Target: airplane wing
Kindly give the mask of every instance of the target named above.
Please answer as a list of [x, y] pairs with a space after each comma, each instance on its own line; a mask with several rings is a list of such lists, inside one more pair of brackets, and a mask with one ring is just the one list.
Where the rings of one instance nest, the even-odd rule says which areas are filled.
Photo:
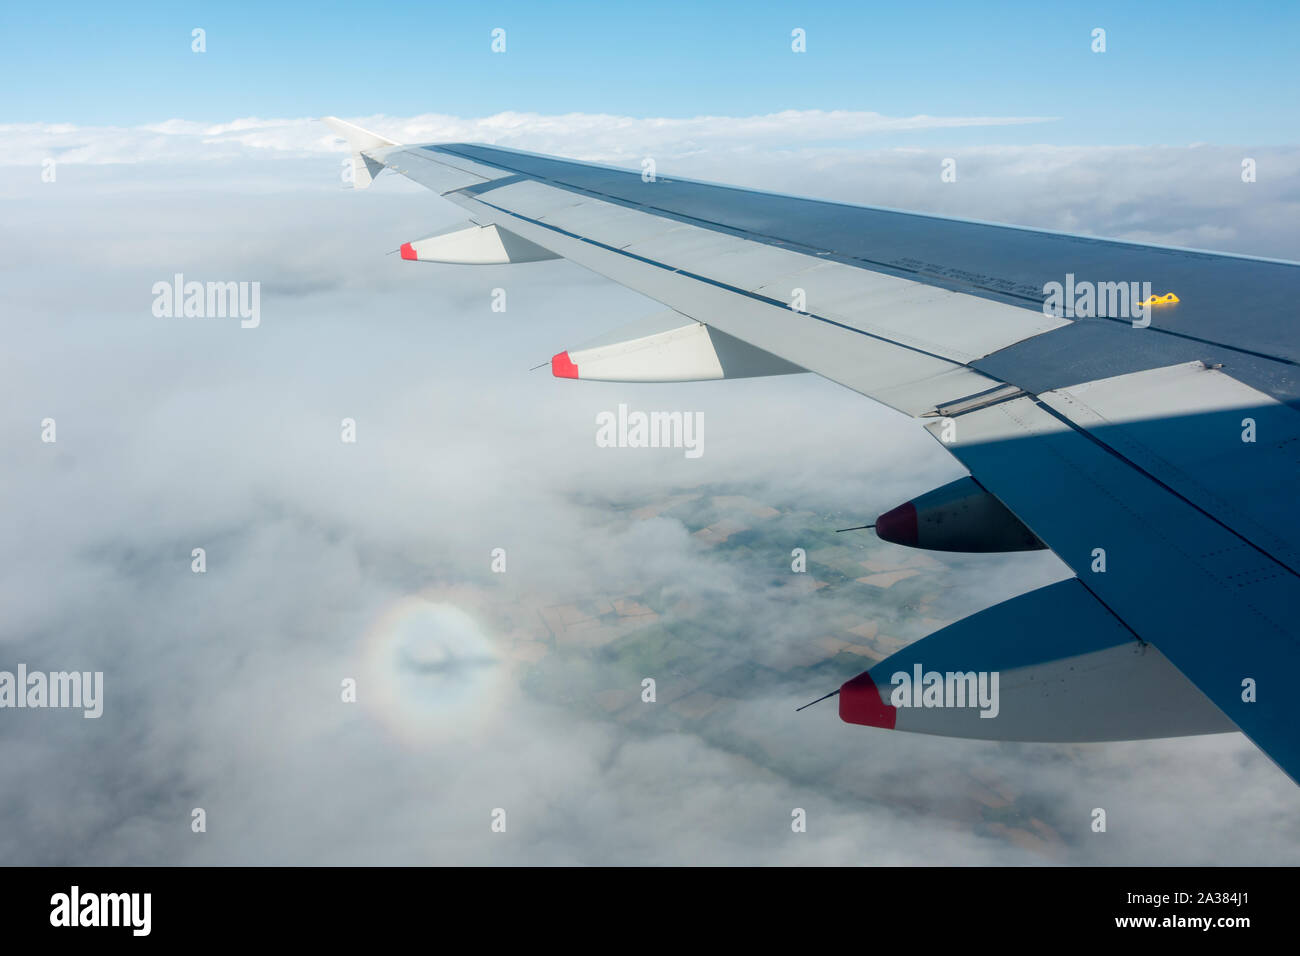
[[1050, 547], [1077, 575], [973, 615], [911, 645], [839, 689], [840, 717], [853, 723], [944, 735], [1020, 740], [1114, 740], [1242, 730], [1291, 778], [1300, 783], [1300, 700], [1289, 683], [1300, 668], [1300, 373], [1300, 264], [1139, 244], [776, 195], [474, 144], [400, 145], [329, 117], [353, 151], [358, 188], [386, 166], [467, 210], [466, 225], [402, 245], [403, 258], [447, 262], [522, 262], [563, 257], [663, 303], [661, 313], [551, 361], [556, 376], [624, 381], [675, 381], [812, 371], [920, 420], [971, 474], [879, 516], [876, 533], [899, 544], [953, 551], [998, 551]]

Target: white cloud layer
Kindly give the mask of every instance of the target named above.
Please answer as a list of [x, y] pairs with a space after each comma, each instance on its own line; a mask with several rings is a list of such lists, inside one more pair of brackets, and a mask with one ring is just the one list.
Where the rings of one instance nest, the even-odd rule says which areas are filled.
[[[745, 117], [638, 118], [603, 114], [545, 114], [505, 112], [482, 118], [463, 118], [434, 113], [406, 118], [382, 116], [352, 118], [356, 123], [401, 143], [438, 142], [483, 142], [502, 146], [573, 155], [576, 148], [584, 159], [615, 162], [638, 158], [651, 148], [674, 156], [723, 145], [747, 144], [752, 146], [849, 142], [885, 133], [1030, 124], [1050, 122], [1049, 117], [892, 117], [872, 112], [851, 111], [790, 110], [766, 115]], [[226, 123], [203, 123], [176, 119], [134, 127], [94, 127], [36, 123], [0, 125], [0, 164], [38, 164], [49, 156], [68, 163], [168, 162], [281, 156], [300, 157], [335, 150], [337, 139], [314, 118], [282, 119], [243, 118]]]
[[[565, 263], [461, 269], [405, 263], [387, 252], [460, 216], [431, 193], [390, 175], [362, 194], [339, 189], [331, 137], [307, 121], [278, 129], [242, 120], [223, 128], [178, 123], [115, 140], [69, 129], [56, 134], [96, 159], [173, 155], [184, 162], [104, 166], [62, 161], [54, 184], [27, 168], [0, 181], [8, 226], [0, 237], [0, 288], [9, 318], [0, 370], [0, 442], [8, 526], [0, 541], [0, 665], [104, 670], [105, 716], [28, 711], [0, 716], [0, 860], [15, 863], [1295, 863], [1300, 845], [1297, 789], [1240, 735], [1082, 747], [987, 744], [866, 730], [838, 723], [831, 703], [794, 716], [792, 709], [852, 675], [849, 665], [790, 666], [817, 641], [864, 620], [905, 639], [1062, 575], [1051, 555], [947, 556], [930, 571], [934, 600], [900, 585], [864, 599], [861, 587], [804, 593], [789, 584], [787, 545], [873, 515], [961, 472], [915, 423], [811, 376], [665, 387], [558, 382], [528, 367], [657, 306]], [[1244, 187], [1231, 149], [983, 149], [960, 154], [958, 184], [939, 185], [939, 151], [755, 148], [734, 141], [693, 152], [704, 125], [664, 137], [682, 145], [673, 173], [934, 211], [1295, 256], [1296, 153], [1261, 154], [1261, 182]], [[677, 639], [649, 658], [664, 704], [629, 717], [602, 694], [636, 693], [646, 660], [624, 660], [619, 646], [555, 648], [537, 663], [519, 657], [518, 631], [545, 631], [533, 614], [500, 621], [500, 608], [604, 599], [642, 589], [670, 608]], [[682, 516], [631, 517], [667, 492], [749, 496], [784, 510], [777, 547], [743, 559], [701, 543]], [[594, 448], [594, 415], [618, 403], [705, 413], [704, 457]], [[153, 317], [151, 285], [178, 272], [197, 279], [262, 281], [262, 326]], [[401, 647], [393, 615], [416, 596], [457, 606], [482, 624], [479, 669], [438, 671], [452, 637], [417, 627]], [[576, 154], [562, 130], [519, 129], [510, 144]], [[724, 701], [701, 718], [681, 719], [670, 703], [686, 686]], [[375, 125], [399, 138], [442, 137], [430, 126]], [[487, 555], [497, 545], [509, 552], [508, 574], [491, 575]], [[359, 704], [339, 702], [339, 681], [359, 677]], [[356, 446], [338, 441], [343, 416], [359, 422]], [[808, 833], [790, 833], [791, 808], [809, 811]], [[190, 573], [192, 547], [207, 548], [208, 573]], [[190, 833], [191, 808], [208, 810], [208, 833]], [[42, 418], [58, 420], [58, 443], [39, 442]], [[492, 808], [508, 809], [508, 833], [489, 831]], [[1092, 834], [1090, 811], [1107, 808], [1109, 833]], [[227, 162], [196, 161], [205, 137]], [[488, 308], [496, 287], [510, 293], [505, 315]], [[446, 137], [489, 139], [467, 124]], [[861, 537], [864, 556], [888, 550]]]

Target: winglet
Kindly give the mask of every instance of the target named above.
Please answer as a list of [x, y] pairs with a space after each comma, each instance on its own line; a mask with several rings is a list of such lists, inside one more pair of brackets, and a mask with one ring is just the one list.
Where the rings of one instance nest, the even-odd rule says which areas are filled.
[[384, 164], [367, 154], [371, 151], [401, 145], [393, 141], [333, 116], [326, 116], [321, 120], [338, 135], [346, 140], [352, 152], [353, 168], [353, 188], [362, 189], [368, 187], [373, 180], [384, 168]]

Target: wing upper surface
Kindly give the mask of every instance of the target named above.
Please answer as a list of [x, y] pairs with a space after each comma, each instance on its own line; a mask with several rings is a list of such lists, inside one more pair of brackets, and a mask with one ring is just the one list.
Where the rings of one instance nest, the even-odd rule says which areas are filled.
[[[1300, 341], [1295, 322], [1300, 264], [1144, 245], [789, 197], [675, 179], [644, 180], [633, 172], [484, 146], [452, 144], [378, 149], [368, 154], [467, 209], [476, 223], [493, 223], [739, 340], [912, 415], [952, 414], [957, 436], [948, 449], [1072, 568], [1087, 589], [1141, 639], [1151, 643], [1294, 778], [1300, 778], [1300, 707], [1284, 681], [1300, 664], [1300, 638], [1293, 617], [1300, 604], [1300, 518], [1294, 503], [1300, 488]], [[1043, 315], [1044, 285], [1067, 277], [1080, 282], [1144, 281], [1179, 300], [1173, 308], [1153, 310], [1150, 329], [1104, 318], [1070, 321]], [[1095, 571], [1097, 549], [1105, 555], [1105, 571]]]

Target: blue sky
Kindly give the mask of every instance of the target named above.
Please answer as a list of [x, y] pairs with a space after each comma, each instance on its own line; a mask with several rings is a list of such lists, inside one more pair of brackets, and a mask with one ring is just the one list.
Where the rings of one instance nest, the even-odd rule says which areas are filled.
[[[786, 109], [862, 109], [888, 114], [1054, 116], [1060, 120], [1046, 125], [910, 133], [896, 141], [1180, 144], [1200, 142], [1258, 145], [1294, 143], [1297, 118], [1295, 52], [1300, 46], [1300, 5], [1292, 3], [872, 4], [704, 3], [667, 0], [642, 6], [602, 3], [382, 4], [10, 4], [0, 16], [0, 83], [5, 91], [0, 121], [131, 125], [177, 118], [213, 122], [240, 117], [445, 113], [474, 117], [502, 111], [604, 112], [635, 116], [748, 115]], [[790, 30], [807, 30], [808, 53], [790, 52]], [[490, 52], [490, 30], [507, 29], [507, 53]], [[1092, 28], [1107, 29], [1107, 53], [1090, 52]], [[190, 30], [207, 30], [207, 53], [190, 52]]]

